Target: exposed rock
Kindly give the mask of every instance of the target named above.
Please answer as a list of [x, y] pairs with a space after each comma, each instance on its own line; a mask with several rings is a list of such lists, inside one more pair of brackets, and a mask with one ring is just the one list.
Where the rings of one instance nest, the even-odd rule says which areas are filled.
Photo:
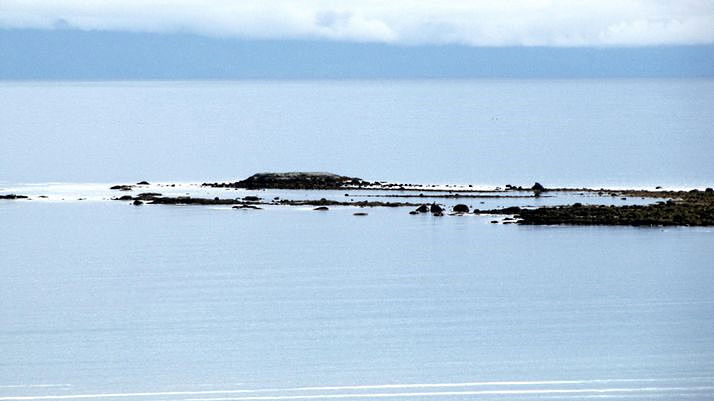
[[416, 215], [420, 214], [419, 212], [415, 211], [410, 211], [409, 214], [412, 215]]
[[240, 204], [242, 205], [232, 206], [233, 209], [248, 209], [261, 210], [263, 209], [259, 207], [254, 205], [246, 204]]
[[325, 206], [320, 206], [315, 208], [312, 210], [319, 211], [325, 211], [329, 210], [329, 208]]
[[150, 185], [150, 183], [146, 181], [141, 181], [136, 184], [137, 185]]
[[532, 190], [537, 191], [542, 191], [540, 192], [546, 191], [545, 187], [539, 183], [537, 181], [531, 188]]
[[356, 212], [352, 214], [355, 216], [367, 216], [368, 214], [369, 213], [361, 212]]
[[433, 213], [442, 213], [444, 209], [440, 206], [435, 203], [433, 203], [430, 207], [430, 212]]
[[133, 186], [131, 185], [116, 185], [109, 188], [112, 190], [131, 191], [133, 188]]
[[337, 189], [345, 187], [355, 187], [367, 184], [359, 178], [348, 177], [326, 172], [287, 172], [285, 173], [259, 173], [240, 181], [231, 183], [204, 183], [203, 186], [241, 188], [250, 189]]
[[417, 213], [427, 213], [429, 210], [429, 206], [425, 204], [421, 204], [415, 211]]
[[469, 213], [469, 208], [467, 205], [463, 204], [458, 204], [453, 207], [453, 212], [458, 213]]
[[256, 202], [261, 200], [261, 198], [256, 196], [247, 196], [243, 197], [243, 200], [249, 202]]
[[142, 200], [134, 200], [133, 203], [134, 206], [138, 206], [143, 205], [144, 202], [140, 201]]
[[536, 209], [522, 209], [519, 214], [520, 219], [519, 224], [534, 225], [567, 224], [572, 225], [619, 225], [642, 226], [714, 226], [714, 200], [709, 196], [701, 192], [695, 193], [680, 193], [680, 201], [669, 200], [650, 205], [606, 206], [601, 205], [544, 207]]
[[10, 200], [21, 199], [28, 199], [28, 196], [23, 195], [9, 194], [7, 195], [0, 195], [0, 199]]

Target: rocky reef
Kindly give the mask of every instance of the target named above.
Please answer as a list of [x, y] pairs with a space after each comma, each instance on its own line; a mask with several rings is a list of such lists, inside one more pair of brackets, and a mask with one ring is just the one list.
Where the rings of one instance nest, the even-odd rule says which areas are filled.
[[[185, 196], [163, 196], [159, 193], [147, 192], [135, 196], [125, 195], [113, 199], [133, 202], [136, 206], [144, 203], [167, 205], [230, 205], [237, 209], [259, 209], [262, 205], [281, 206], [309, 206], [319, 211], [325, 211], [334, 206], [371, 207], [417, 207], [408, 213], [415, 215], [429, 213], [434, 216], [455, 215], [506, 215], [502, 222], [506, 224], [539, 225], [617, 225], [640, 226], [714, 226], [714, 190], [708, 187], [705, 191], [619, 190], [580, 188], [548, 188], [537, 182], [531, 187], [506, 185], [505, 189], [479, 190], [458, 187], [461, 192], [504, 192], [513, 191], [517, 193], [466, 194], [455, 192], [456, 186], [443, 186], [428, 195], [421, 193], [406, 193], [402, 191], [427, 191], [431, 189], [411, 184], [391, 184], [384, 182], [370, 182], [357, 178], [322, 172], [288, 172], [284, 173], [257, 173], [241, 181], [222, 183], [203, 183], [204, 187], [226, 188], [256, 190], [275, 189], [317, 190], [354, 189], [385, 190], [380, 194], [369, 194], [360, 193], [360, 197], [382, 198], [378, 200], [356, 200], [345, 201], [322, 198], [318, 199], [283, 199], [276, 197], [266, 199], [253, 195], [247, 195], [242, 198], [205, 198]], [[425, 197], [446, 199], [473, 198], [531, 198], [545, 196], [557, 196], [561, 193], [576, 193], [581, 196], [603, 196], [619, 198], [626, 201], [628, 197], [650, 198], [653, 203], [642, 205], [586, 205], [575, 203], [569, 205], [536, 207], [530, 206], [509, 206], [497, 209], [485, 210], [474, 209], [463, 203], [448, 205], [420, 202], [416, 203], [407, 201]], [[110, 189], [128, 191], [149, 183], [144, 180], [134, 185], [117, 185]], [[405, 198], [401, 201], [391, 202], [384, 198]], [[21, 196], [5, 195], [2, 199], [15, 199]]]
[[569, 205], [534, 208], [511, 207], [489, 210], [474, 210], [478, 214], [489, 214], [512, 215], [517, 218], [516, 223], [524, 225], [606, 225], [613, 226], [617, 225], [630, 226], [714, 226], [714, 190], [709, 188], [705, 191], [692, 190], [688, 192], [682, 191], [622, 191], [621, 195], [657, 198], [670, 198], [650, 205], [627, 205], [623, 206], [587, 205], [576, 203]]
[[571, 205], [554, 207], [546, 207], [534, 209], [520, 209], [516, 215], [521, 219], [518, 224], [531, 225], [550, 225], [557, 224], [580, 225], [617, 225], [640, 226], [714, 226], [714, 193], [708, 192], [694, 192], [684, 194], [675, 200], [660, 201], [651, 205], [633, 205], [625, 206], [583, 205], [577, 202]]
[[349, 177], [326, 172], [286, 172], [284, 173], [257, 173], [241, 181], [224, 183], [202, 183], [203, 186], [222, 188], [263, 189], [338, 189], [348, 187], [357, 187], [370, 184], [359, 178]]

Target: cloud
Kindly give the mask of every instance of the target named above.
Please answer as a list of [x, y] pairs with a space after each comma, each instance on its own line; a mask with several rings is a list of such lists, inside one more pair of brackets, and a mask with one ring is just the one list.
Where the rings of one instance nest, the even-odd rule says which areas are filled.
[[111, 30], [153, 32], [190, 32], [204, 35], [264, 39], [319, 39], [410, 44], [438, 44], [449, 43], [482, 46], [622, 46], [700, 44], [714, 43], [714, 0], [352, 0], [346, 1], [304, 0], [1, 0], [0, 5], [0, 27], [58, 29], [68, 27], [87, 30]]

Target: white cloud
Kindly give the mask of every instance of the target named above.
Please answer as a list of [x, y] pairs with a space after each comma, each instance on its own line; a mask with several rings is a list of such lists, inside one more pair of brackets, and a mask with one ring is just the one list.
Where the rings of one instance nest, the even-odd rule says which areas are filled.
[[83, 29], [143, 31], [154, 32], [191, 32], [205, 35], [279, 39], [283, 38], [364, 41], [411, 44], [437, 43], [455, 43], [482, 46], [524, 45], [529, 46], [613, 46], [714, 43], [714, 0], [341, 0], [26, 0], [0, 0], [0, 28], [51, 28], [67, 26]]

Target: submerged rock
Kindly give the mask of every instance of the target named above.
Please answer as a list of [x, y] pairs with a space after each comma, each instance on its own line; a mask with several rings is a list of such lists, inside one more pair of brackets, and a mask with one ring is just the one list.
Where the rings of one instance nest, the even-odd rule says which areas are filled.
[[365, 212], [356, 212], [352, 214], [355, 216], [366, 216], [369, 214]]

